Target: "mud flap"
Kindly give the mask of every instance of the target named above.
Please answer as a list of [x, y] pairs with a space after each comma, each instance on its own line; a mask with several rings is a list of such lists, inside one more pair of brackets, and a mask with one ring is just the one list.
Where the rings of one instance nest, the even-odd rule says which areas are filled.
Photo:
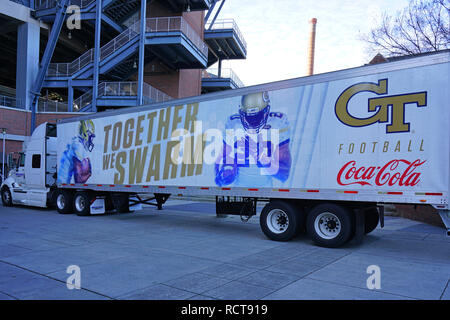
[[95, 198], [95, 200], [91, 203], [90, 210], [91, 215], [97, 215], [104, 214], [106, 211], [105, 203], [105, 199], [103, 198]]

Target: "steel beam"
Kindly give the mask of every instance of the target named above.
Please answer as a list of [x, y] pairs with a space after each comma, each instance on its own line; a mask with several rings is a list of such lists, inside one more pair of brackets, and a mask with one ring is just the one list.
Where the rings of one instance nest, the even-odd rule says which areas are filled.
[[211, 29], [219, 14], [222, 8], [225, 3], [226, 0], [222, 0], [222, 1], [216, 13], [215, 14], [209, 27], [208, 30], [212, 30]]
[[102, 11], [102, 0], [97, 0], [96, 7], [95, 33], [95, 44], [94, 53], [93, 86], [92, 107], [94, 112], [97, 111], [96, 107], [96, 103], [98, 96], [99, 73], [100, 53], [101, 33]]
[[140, 24], [139, 52], [138, 78], [138, 94], [137, 105], [143, 105], [144, 101], [143, 102], [144, 96], [143, 98], [144, 80], [145, 56], [145, 51], [146, 29], [146, 12], [147, 8], [146, 4], [147, 0], [141, 0]]
[[31, 98], [32, 104], [31, 109], [32, 113], [31, 120], [31, 134], [34, 130], [36, 125], [36, 116], [37, 106], [39, 99], [40, 93], [44, 80], [46, 74], [58, 40], [65, 19], [68, 3], [69, 0], [59, 0], [57, 7], [57, 13], [48, 41], [46, 48], [44, 52], [42, 60], [37, 77], [35, 83], [31, 92], [32, 100]]

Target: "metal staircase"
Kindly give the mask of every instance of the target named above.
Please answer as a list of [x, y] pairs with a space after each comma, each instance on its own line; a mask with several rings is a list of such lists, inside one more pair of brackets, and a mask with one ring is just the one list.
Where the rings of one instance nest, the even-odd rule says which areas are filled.
[[[137, 50], [140, 31], [140, 26], [139, 22], [135, 22], [131, 27], [127, 29], [105, 45], [100, 50], [100, 67], [104, 66], [106, 61], [110, 61], [116, 58], [120, 61], [115, 60], [110, 64], [109, 68], [111, 68], [127, 58]], [[90, 49], [75, 60], [69, 63], [51, 63], [47, 75], [47, 79], [57, 80], [56, 78], [60, 78], [63, 80], [80, 78], [81, 79], [86, 79], [92, 76], [93, 72], [94, 54], [94, 49]], [[100, 73], [105, 73], [110, 70], [106, 66], [106, 69], [100, 69]], [[129, 54], [120, 55], [129, 48]]]
[[[139, 18], [139, 13], [145, 16], [145, 4], [140, 0], [102, 0], [100, 11], [98, 9], [99, 0], [64, 0], [69, 5], [76, 5], [80, 7], [81, 19], [83, 23], [83, 32], [76, 37], [89, 36], [95, 31], [95, 48], [89, 49], [76, 59], [66, 63], [49, 63], [48, 70], [44, 73], [43, 88], [68, 88], [68, 111], [97, 111], [96, 106], [105, 103], [105, 107], [133, 106], [144, 97], [145, 102], [163, 101], [170, 97], [143, 82], [143, 74], [142, 65], [156, 59], [168, 70], [191, 69], [204, 69], [208, 63], [208, 47], [200, 36], [182, 16], [147, 18], [143, 24]], [[175, 12], [206, 10], [210, 13], [217, 2], [226, 0], [150, 0], [157, 2]], [[57, 21], [59, 0], [31, 0], [30, 3], [34, 17], [44, 22], [53, 23]], [[124, 80], [133, 78], [139, 73], [139, 82], [144, 88], [138, 86], [138, 97], [130, 91], [125, 95], [122, 89], [127, 86], [134, 87]], [[106, 89], [119, 86], [121, 94], [116, 96], [105, 93], [115, 91]], [[100, 47], [100, 38], [109, 42]], [[84, 92], [77, 100], [75, 93]], [[145, 35], [139, 30], [145, 26]], [[58, 38], [50, 40], [56, 45]], [[68, 17], [63, 17], [62, 22]]]
[[[163, 38], [170, 38], [172, 42], [174, 36], [180, 36], [189, 42], [193, 49], [203, 56], [204, 61], [178, 61], [176, 68], [200, 68], [206, 66], [206, 58], [208, 54], [208, 49], [206, 45], [185, 20], [181, 17], [170, 17], [166, 18], [148, 18], [146, 25], [146, 33], [150, 43], [153, 42], [155, 47], [160, 47], [164, 45]], [[101, 48], [99, 58], [100, 74], [106, 74], [137, 53], [139, 45], [140, 25], [139, 20]], [[67, 63], [52, 63], [49, 67], [46, 79], [46, 85], [52, 87], [66, 87], [69, 80], [80, 79], [88, 79], [93, 76], [94, 54], [94, 49], [90, 49], [74, 61]], [[168, 46], [174, 46], [176, 51], [181, 44], [177, 43], [171, 44], [169, 41]], [[164, 61], [164, 57], [161, 52], [160, 56]], [[155, 48], [154, 52], [158, 52], [158, 48]]]
[[116, 21], [117, 23], [122, 24], [131, 16], [139, 11], [139, 1], [120, 0], [116, 0], [111, 2], [108, 6], [104, 6], [104, 13]]

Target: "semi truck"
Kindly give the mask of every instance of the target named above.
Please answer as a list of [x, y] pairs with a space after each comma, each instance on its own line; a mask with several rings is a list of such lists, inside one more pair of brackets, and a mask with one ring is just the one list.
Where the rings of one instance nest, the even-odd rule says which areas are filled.
[[338, 71], [136, 107], [83, 115], [40, 125], [33, 133], [24, 152], [0, 188], [4, 207], [18, 204], [42, 207], [55, 206], [60, 214], [76, 213], [81, 216], [100, 214], [114, 210], [121, 212], [133, 211], [143, 204], [156, 205], [160, 210], [169, 196], [216, 196], [216, 214], [235, 214], [247, 219], [256, 215], [258, 202], [266, 203], [259, 216], [262, 232], [271, 240], [286, 241], [305, 231], [318, 246], [339, 247], [354, 238], [360, 239], [379, 225], [384, 226], [383, 204], [404, 204], [433, 206], [441, 217], [449, 235], [450, 153], [450, 51], [445, 51], [396, 61]]

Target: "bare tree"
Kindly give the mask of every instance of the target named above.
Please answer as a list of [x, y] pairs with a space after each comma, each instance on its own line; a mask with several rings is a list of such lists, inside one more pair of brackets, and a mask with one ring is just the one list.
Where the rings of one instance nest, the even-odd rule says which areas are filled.
[[389, 56], [410, 55], [433, 51], [437, 51], [450, 48], [450, 0], [410, 0], [409, 6], [393, 15], [386, 13], [382, 15], [379, 27], [375, 28], [368, 33], [362, 36], [362, 40], [369, 44], [370, 50]]

